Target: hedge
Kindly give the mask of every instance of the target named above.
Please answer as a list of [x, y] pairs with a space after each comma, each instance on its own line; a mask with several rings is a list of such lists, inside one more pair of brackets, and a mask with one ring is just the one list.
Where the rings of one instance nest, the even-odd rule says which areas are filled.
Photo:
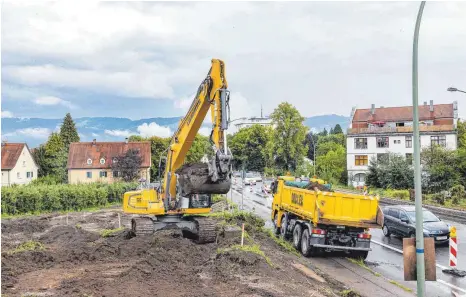
[[1, 213], [11, 215], [48, 212], [57, 211], [78, 211], [87, 208], [104, 206], [110, 203], [121, 202], [125, 192], [136, 189], [139, 183], [115, 183], [111, 184], [97, 183], [91, 184], [81, 184], [73, 185], [69, 184], [47, 185], [28, 185], [22, 186], [2, 187], [1, 192]]

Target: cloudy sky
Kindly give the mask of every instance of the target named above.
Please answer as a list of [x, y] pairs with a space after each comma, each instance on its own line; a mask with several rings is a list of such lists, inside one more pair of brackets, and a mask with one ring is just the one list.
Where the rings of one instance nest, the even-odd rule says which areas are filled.
[[[306, 116], [335, 113], [349, 116], [352, 106], [367, 108], [372, 102], [379, 106], [408, 105], [411, 101], [411, 70], [412, 38], [419, 2], [267, 2], [140, 3], [134, 2], [87, 2], [82, 1], [28, 4], [11, 2], [2, 6], [2, 116], [60, 118], [69, 110], [74, 117], [95, 116], [129, 117], [133, 119], [183, 115], [200, 83], [208, 72], [211, 57], [225, 60], [229, 88], [232, 94], [232, 117], [259, 115], [261, 103], [268, 114], [281, 101], [291, 102]], [[466, 2], [428, 2], [425, 9], [420, 40], [420, 102], [432, 100], [437, 104], [458, 101], [460, 117], [466, 117], [466, 94], [446, 92], [448, 86], [466, 89]]]

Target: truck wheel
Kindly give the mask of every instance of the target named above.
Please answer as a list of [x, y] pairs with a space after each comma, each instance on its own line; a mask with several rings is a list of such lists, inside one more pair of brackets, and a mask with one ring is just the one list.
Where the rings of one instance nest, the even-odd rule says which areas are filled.
[[385, 224], [382, 229], [384, 236], [388, 237], [390, 236], [390, 232], [387, 226]]
[[279, 235], [280, 233], [280, 227], [277, 227], [278, 223], [278, 213], [276, 213], [274, 217], [274, 231], [273, 229], [274, 235]]
[[311, 253], [311, 248], [309, 244], [309, 239], [310, 237], [309, 232], [309, 228], [308, 230], [307, 228], [303, 230], [301, 240], [301, 252], [305, 257], [309, 257]]
[[351, 257], [357, 259], [365, 260], [368, 256], [368, 251], [354, 251], [351, 253]]
[[303, 227], [299, 224], [296, 224], [293, 230], [293, 246], [298, 250], [300, 250], [301, 246], [302, 228]]
[[282, 224], [280, 225], [282, 225], [280, 229], [280, 237], [284, 240], [288, 239], [287, 238], [287, 236], [288, 222], [286, 220], [286, 215], [282, 216], [282, 221], [281, 219]]

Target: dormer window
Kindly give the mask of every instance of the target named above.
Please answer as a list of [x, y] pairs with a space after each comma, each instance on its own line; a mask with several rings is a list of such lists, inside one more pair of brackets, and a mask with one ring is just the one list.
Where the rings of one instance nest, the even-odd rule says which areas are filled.
[[90, 165], [92, 164], [92, 159], [88, 158], [87, 160], [87, 164]]
[[113, 159], [113, 163], [117, 163], [118, 161], [118, 160], [115, 156]]
[[105, 164], [105, 159], [103, 158], [100, 159], [100, 164]]

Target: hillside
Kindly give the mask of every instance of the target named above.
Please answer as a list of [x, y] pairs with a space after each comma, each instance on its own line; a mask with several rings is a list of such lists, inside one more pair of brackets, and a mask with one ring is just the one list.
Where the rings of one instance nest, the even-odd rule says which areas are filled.
[[[122, 141], [126, 137], [130, 135], [143, 135], [141, 136], [156, 135], [166, 137], [170, 136], [177, 127], [181, 117], [175, 117], [167, 118], [161, 117], [132, 120], [127, 118], [109, 117], [84, 117], [74, 119], [82, 141], [90, 141], [95, 138], [101, 141]], [[1, 118], [1, 126], [2, 140], [6, 140], [10, 142], [26, 142], [31, 148], [37, 146], [45, 141], [50, 133], [59, 129], [62, 119], [24, 118]], [[349, 118], [344, 116], [331, 114], [310, 117], [306, 117], [305, 124], [314, 131], [320, 131], [325, 128], [329, 130], [337, 124], [340, 124], [344, 130], [348, 127]], [[201, 131], [205, 134], [210, 128], [210, 124], [204, 123]]]

